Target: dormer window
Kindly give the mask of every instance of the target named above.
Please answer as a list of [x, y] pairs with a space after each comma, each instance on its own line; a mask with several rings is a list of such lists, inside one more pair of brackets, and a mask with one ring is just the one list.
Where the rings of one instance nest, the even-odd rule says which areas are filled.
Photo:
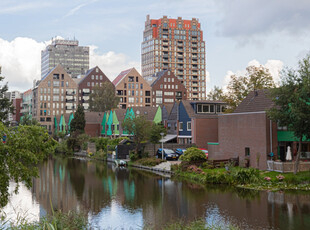
[[198, 104], [197, 107], [197, 113], [215, 113], [215, 106], [212, 104]]

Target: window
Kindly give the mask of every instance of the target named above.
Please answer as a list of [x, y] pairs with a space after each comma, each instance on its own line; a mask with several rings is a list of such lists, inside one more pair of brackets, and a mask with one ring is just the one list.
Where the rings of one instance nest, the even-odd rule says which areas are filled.
[[66, 81], [66, 87], [70, 86], [69, 85], [68, 81]]
[[51, 81], [48, 81], [48, 87], [52, 86], [51, 85]]
[[156, 91], [156, 96], [162, 96], [162, 91]]
[[64, 87], [64, 81], [61, 81], [61, 87]]
[[191, 122], [187, 122], [187, 130], [190, 131], [191, 131]]
[[98, 75], [96, 75], [96, 80], [98, 80]]
[[183, 131], [183, 122], [179, 122], [179, 131]]
[[90, 86], [90, 82], [87, 82], [87, 86]]
[[92, 74], [91, 79], [94, 80], [94, 75], [93, 76]]
[[53, 81], [53, 86], [55, 87], [59, 87], [59, 81]]
[[250, 156], [250, 149], [251, 148], [247, 147], [245, 149], [245, 156]]
[[162, 98], [156, 98], [156, 104], [162, 104]]
[[143, 84], [141, 82], [140, 87], [140, 89], [143, 89]]
[[136, 82], [140, 81], [138, 79], [140, 78], [136, 77]]

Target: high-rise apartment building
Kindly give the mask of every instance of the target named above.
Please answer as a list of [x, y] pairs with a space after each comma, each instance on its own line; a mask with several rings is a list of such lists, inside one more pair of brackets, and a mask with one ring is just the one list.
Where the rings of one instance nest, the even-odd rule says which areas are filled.
[[142, 48], [142, 76], [147, 79], [157, 72], [168, 69], [173, 72], [178, 79], [183, 83], [187, 90], [187, 97], [191, 100], [198, 100], [205, 99], [206, 95], [206, 86], [205, 43], [203, 39], [203, 33], [201, 29], [201, 25], [195, 17], [191, 20], [183, 20], [180, 16], [176, 19], [170, 19], [165, 16], [160, 19], [150, 19], [150, 15], [147, 15], [143, 37]]
[[47, 46], [45, 50], [41, 51], [41, 77], [43, 78], [48, 72], [59, 64], [61, 64], [67, 73], [73, 78], [77, 77], [79, 75], [84, 75], [89, 68], [89, 47], [79, 46], [79, 42], [76, 40], [66, 40], [56, 39], [52, 41], [52, 44]]

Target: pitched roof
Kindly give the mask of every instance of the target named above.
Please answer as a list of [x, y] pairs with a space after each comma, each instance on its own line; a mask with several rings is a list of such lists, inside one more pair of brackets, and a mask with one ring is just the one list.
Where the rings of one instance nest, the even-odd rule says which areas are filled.
[[124, 120], [126, 113], [126, 109], [116, 109], [114, 110], [116, 115], [119, 122], [122, 122]]
[[165, 70], [158, 72], [154, 75], [153, 75], [155, 79], [151, 84], [151, 87], [153, 87], [157, 82], [168, 70]]
[[135, 68], [132, 68], [125, 70], [120, 73], [112, 82], [115, 86], [118, 85], [118, 84], [130, 71], [134, 69]]
[[254, 112], [258, 112], [265, 111], [273, 107], [275, 105], [274, 104], [271, 99], [268, 95], [269, 94], [269, 90], [267, 89], [263, 89], [265, 90], [258, 90], [250, 92], [248, 95], [240, 104], [235, 110], [233, 113], [237, 113]]
[[103, 115], [104, 117], [104, 112], [85, 112], [85, 118], [86, 124], [100, 124], [102, 123]]
[[132, 107], [133, 111], [136, 117], [137, 115], [144, 116], [145, 116], [147, 120], [152, 121], [153, 121], [158, 108], [156, 107]]
[[163, 105], [166, 109], [168, 113], [168, 116], [170, 114], [174, 105], [174, 103], [172, 104], [163, 104], [162, 107]]

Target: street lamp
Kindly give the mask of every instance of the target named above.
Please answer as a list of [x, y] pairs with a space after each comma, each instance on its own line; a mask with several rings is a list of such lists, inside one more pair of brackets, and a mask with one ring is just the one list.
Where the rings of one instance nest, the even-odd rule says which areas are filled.
[[163, 152], [164, 154], [163, 145], [163, 139], [164, 133], [162, 131], [160, 134], [162, 138], [162, 161], [163, 159], [163, 154], [164, 156]]

